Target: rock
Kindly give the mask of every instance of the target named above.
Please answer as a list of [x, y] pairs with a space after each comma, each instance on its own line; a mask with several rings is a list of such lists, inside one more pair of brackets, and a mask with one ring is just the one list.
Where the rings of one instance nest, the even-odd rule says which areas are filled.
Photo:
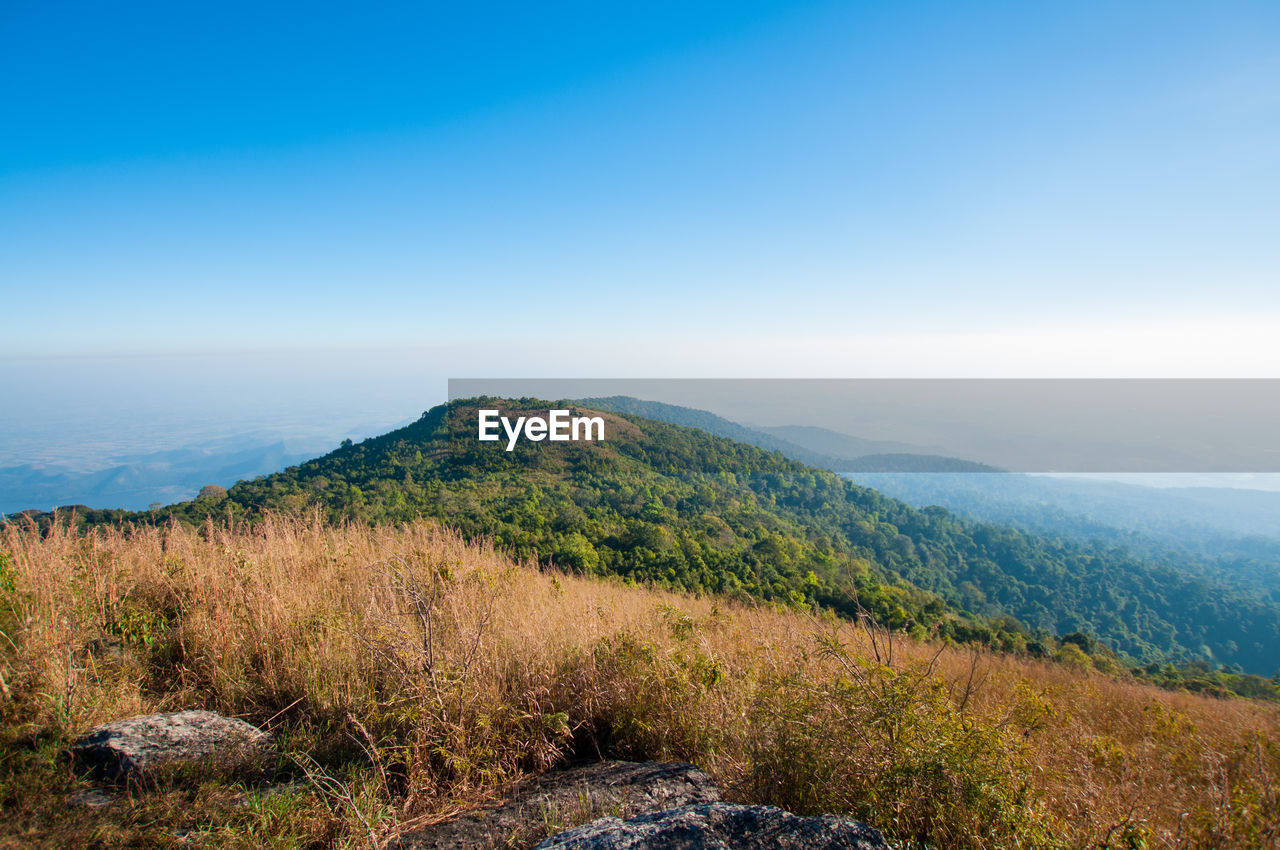
[[877, 830], [851, 819], [837, 816], [801, 817], [775, 807], [711, 803], [634, 816], [627, 820], [608, 817], [562, 832], [539, 843], [535, 850], [718, 850], [889, 850], [889, 846]]
[[158, 766], [198, 761], [212, 761], [228, 766], [244, 761], [268, 741], [269, 735], [246, 722], [207, 711], [194, 710], [172, 713], [148, 715], [114, 722], [94, 728], [72, 746], [72, 755], [84, 766], [111, 779], [146, 775]]
[[404, 850], [432, 850], [463, 847], [468, 848], [529, 847], [540, 839], [567, 826], [592, 820], [607, 814], [628, 817], [634, 814], [719, 800], [719, 792], [711, 778], [699, 768], [686, 763], [650, 763], [606, 762], [547, 773], [516, 788], [502, 804], [403, 834], [389, 845]]
[[81, 808], [96, 809], [103, 808], [116, 804], [116, 797], [100, 789], [90, 789], [67, 796], [64, 801], [69, 808]]

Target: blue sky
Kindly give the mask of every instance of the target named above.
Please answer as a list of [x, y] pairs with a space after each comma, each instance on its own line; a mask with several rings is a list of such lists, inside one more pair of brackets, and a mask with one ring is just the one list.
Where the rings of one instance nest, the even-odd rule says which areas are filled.
[[355, 350], [374, 364], [389, 351], [414, 351], [444, 374], [505, 373], [571, 372], [584, 348], [596, 352], [579, 374], [893, 374], [1004, 373], [1015, 363], [1036, 374], [1276, 373], [1280, 301], [1280, 5], [1273, 2], [673, 3], [309, 4], [41, 3], [11, 0], [0, 15], [0, 283], [7, 317], [0, 358], [202, 355], [259, 351]]

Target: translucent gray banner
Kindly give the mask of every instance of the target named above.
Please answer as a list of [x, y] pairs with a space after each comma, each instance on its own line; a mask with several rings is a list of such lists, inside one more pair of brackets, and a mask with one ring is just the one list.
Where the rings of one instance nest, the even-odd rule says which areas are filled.
[[[451, 379], [449, 385], [450, 400], [484, 397], [574, 400], [581, 409], [596, 403], [617, 411], [702, 427], [767, 447], [798, 447], [831, 468], [847, 465], [848, 471], [925, 472], [989, 471], [1087, 473], [1280, 473], [1280, 379], [848, 379]], [[699, 417], [690, 411], [706, 411], [722, 421]]]

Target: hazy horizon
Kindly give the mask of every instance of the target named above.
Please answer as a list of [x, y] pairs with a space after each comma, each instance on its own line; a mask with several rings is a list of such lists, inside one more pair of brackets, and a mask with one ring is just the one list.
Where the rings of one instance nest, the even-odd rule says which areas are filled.
[[[0, 513], [70, 504], [132, 509], [189, 499], [205, 484], [230, 485], [241, 478], [265, 474], [333, 450], [342, 439], [376, 436], [417, 418], [422, 411], [445, 400], [445, 383], [428, 362], [411, 358], [386, 361], [379, 355], [324, 357], [315, 352], [305, 357], [248, 355], [213, 357], [28, 360], [26, 371], [5, 373], [0, 379], [16, 402], [0, 412]], [[463, 395], [485, 392], [489, 383], [502, 394], [562, 396], [617, 393], [655, 399], [663, 386], [677, 388], [662, 400], [708, 409], [749, 426], [776, 424], [818, 425], [856, 438], [883, 437], [916, 432], [946, 441], [948, 429], [919, 432], [921, 421], [938, 418], [928, 405], [938, 398], [938, 381], [873, 381], [913, 393], [918, 385], [923, 397], [902, 410], [898, 401], [865, 421], [867, 428], [844, 422], [849, 403], [866, 404], [854, 398], [825, 412], [795, 403], [814, 394], [777, 393], [787, 380], [545, 380], [504, 382], [482, 381], [450, 381], [447, 386], [467, 388]], [[1149, 487], [1207, 487], [1264, 490], [1280, 490], [1280, 475], [1239, 472], [1201, 473], [1141, 473], [1116, 471], [1056, 475], [1114, 481]], [[977, 460], [983, 443], [973, 441], [962, 410], [953, 410], [962, 441], [950, 447], [927, 442], [909, 450]], [[856, 388], [862, 382], [805, 380], [800, 385]], [[997, 399], [1000, 420], [1020, 407]], [[1120, 416], [1131, 430], [1146, 420]], [[958, 387], [991, 382], [943, 382]], [[1008, 440], [996, 429], [987, 439]], [[1092, 440], [1085, 431], [1073, 439]], [[1267, 430], [1265, 418], [1253, 426]]]

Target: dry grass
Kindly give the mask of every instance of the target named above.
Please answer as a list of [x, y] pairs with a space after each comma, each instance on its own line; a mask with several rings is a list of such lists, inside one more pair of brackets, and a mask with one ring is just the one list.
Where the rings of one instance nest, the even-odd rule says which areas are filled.
[[[950, 847], [1276, 847], [1280, 817], [1280, 711], [1274, 705], [1169, 692], [1053, 664], [914, 643], [796, 611], [752, 608], [547, 572], [517, 564], [424, 521], [400, 528], [328, 527], [315, 521], [275, 516], [250, 529], [150, 528], [82, 534], [6, 528], [0, 536], [0, 617], [5, 739], [0, 843], [164, 843], [184, 828], [186, 844], [369, 845], [403, 827], [482, 802], [519, 777], [575, 757], [677, 758], [703, 765], [736, 799], [857, 815], [903, 840]], [[207, 707], [268, 726], [276, 732], [281, 763], [189, 790], [179, 782], [131, 794], [125, 805], [68, 818], [60, 795], [86, 786], [55, 753], [91, 725], [136, 713]], [[273, 777], [303, 783], [274, 803], [239, 805], [225, 789]]]

